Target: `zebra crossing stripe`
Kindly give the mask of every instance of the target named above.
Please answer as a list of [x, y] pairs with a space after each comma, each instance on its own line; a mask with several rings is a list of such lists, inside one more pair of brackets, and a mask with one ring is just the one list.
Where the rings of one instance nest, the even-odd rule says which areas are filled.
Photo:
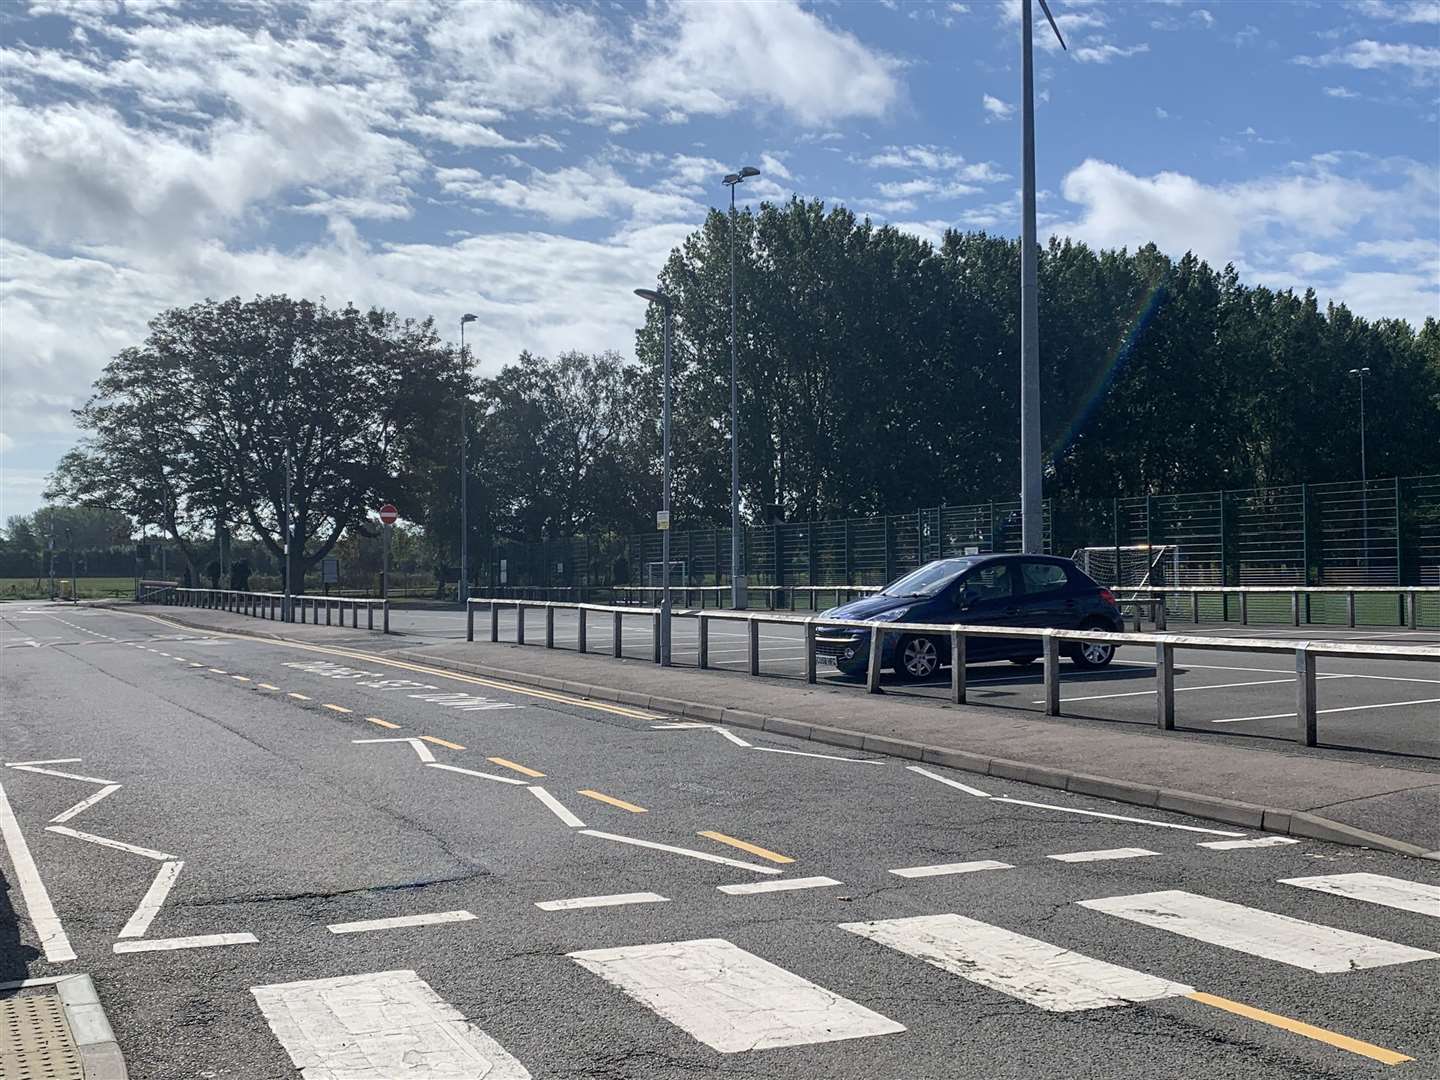
[[1426, 884], [1370, 873], [1357, 872], [1331, 875], [1280, 879], [1280, 883], [1354, 899], [1366, 902], [1440, 918], [1440, 886]]
[[725, 1053], [862, 1038], [904, 1032], [906, 1027], [719, 938], [570, 952], [571, 958], [712, 1049]]
[[412, 970], [397, 970], [253, 987], [251, 991], [266, 1021], [305, 1080], [337, 1080], [364, 1077], [403, 1077], [415, 1080], [530, 1080], [531, 1074], [486, 1033], [466, 1020], [460, 1011], [447, 1003]]
[[1135, 858], [1158, 855], [1160, 853], [1147, 849], [1130, 847], [1124, 848], [1084, 851], [1050, 855], [1046, 858], [1056, 861], [1065, 862], [1085, 862]]
[[1194, 988], [1092, 958], [1067, 949], [952, 913], [878, 921], [840, 924], [840, 928], [928, 962], [933, 966], [1048, 1011], [1069, 1012], [1189, 995]]
[[1319, 973], [1334, 973], [1439, 958], [1435, 953], [1242, 905], [1178, 890], [1078, 901], [1081, 906], [1211, 944]]
[[944, 876], [990, 870], [1012, 869], [1013, 865], [992, 860], [980, 860], [976, 861], [900, 868], [888, 870], [892, 875], [908, 878], [918, 878], [938, 876]]

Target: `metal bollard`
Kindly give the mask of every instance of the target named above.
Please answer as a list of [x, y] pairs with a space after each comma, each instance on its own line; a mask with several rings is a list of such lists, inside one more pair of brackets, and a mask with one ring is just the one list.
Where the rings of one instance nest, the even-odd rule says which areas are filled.
[[1416, 629], [1418, 624], [1418, 615], [1417, 608], [1418, 594], [1412, 591], [1407, 594], [1408, 602], [1408, 625], [1411, 630]]
[[548, 649], [554, 649], [554, 608], [548, 605], [545, 609], [545, 647]]
[[749, 672], [752, 676], [760, 674], [760, 623], [755, 618], [747, 619], [748, 631], [748, 650]]
[[582, 606], [577, 609], [577, 648], [579, 653], [583, 654], [587, 652], [587, 609]]
[[474, 642], [474, 607], [473, 602], [467, 600], [466, 605], [466, 638], [467, 642]]
[[883, 632], [879, 626], [872, 624], [867, 667], [867, 691], [873, 694], [881, 692], [880, 681], [883, 650]]
[[1059, 655], [1058, 641], [1051, 633], [1046, 633], [1043, 638], [1043, 662], [1045, 701], [1045, 715], [1060, 716]]
[[703, 669], [708, 668], [708, 654], [709, 618], [702, 613], [698, 618], [698, 668]]
[[491, 625], [491, 634], [490, 639], [492, 643], [499, 641], [499, 605], [493, 601], [490, 605]]
[[1296, 670], [1297, 716], [1298, 722], [1297, 741], [1303, 746], [1315, 746], [1317, 741], [1316, 674], [1315, 656], [1303, 645], [1296, 649]]
[[966, 701], [966, 638], [958, 629], [952, 629], [950, 633], [951, 675], [951, 699], [953, 703], [962, 704]]
[[622, 657], [622, 613], [618, 610], [612, 613], [612, 655], [617, 658]]
[[1168, 643], [1158, 643], [1156, 649], [1157, 724], [1161, 730], [1169, 731], [1175, 728], [1174, 646]]
[[816, 644], [815, 640], [816, 634], [815, 622], [807, 619], [803, 628], [804, 634], [806, 661], [806, 682], [813, 685], [817, 679], [816, 662]]
[[382, 632], [386, 634], [390, 634], [390, 601], [387, 599], [382, 602]]

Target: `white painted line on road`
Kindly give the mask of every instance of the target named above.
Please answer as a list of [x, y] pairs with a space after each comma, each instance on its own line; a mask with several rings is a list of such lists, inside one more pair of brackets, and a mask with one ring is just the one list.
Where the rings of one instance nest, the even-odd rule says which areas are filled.
[[719, 726], [714, 725], [710, 725], [712, 729], [734, 744], [743, 747], [750, 748], [752, 744]]
[[741, 895], [839, 886], [843, 883], [831, 878], [822, 876], [801, 878], [783, 878], [767, 881], [717, 886], [718, 891], [730, 895]]
[[669, 902], [669, 899], [653, 892], [635, 892], [631, 893], [582, 897], [549, 901], [536, 902], [534, 906], [546, 911], [570, 910], [587, 908], [617, 906], [632, 904]]
[[929, 778], [951, 787], [961, 790], [976, 797], [989, 798], [989, 794], [981, 790], [918, 766], [906, 766], [907, 770]]
[[908, 867], [888, 870], [893, 875], [905, 878], [921, 878], [962, 874], [981, 871], [1009, 869], [1014, 868], [1011, 864], [990, 860], [980, 860], [976, 861]]
[[116, 783], [110, 780], [86, 776], [48, 769], [36, 766], [22, 765], [10, 766], [20, 771], [40, 774], [101, 785], [110, 785]]
[[1439, 958], [1439, 954], [1180, 890], [1165, 891], [1080, 901], [1081, 906], [1185, 937], [1319, 973], [1334, 973]]
[[1279, 879], [1280, 883], [1434, 917], [1440, 919], [1440, 885], [1422, 883], [1371, 873], [1356, 872], [1328, 875]]
[[427, 767], [431, 767], [461, 774], [508, 784], [522, 786], [528, 786], [525, 781], [514, 778], [472, 770], [447, 764], [432, 761], [427, 762]]
[[83, 758], [73, 757], [75, 758], [50, 759], [19, 762], [7, 762], [5, 767], [16, 768], [24, 766], [40, 766], [54, 764], [79, 763]]
[[672, 723], [667, 723], [651, 725], [652, 730], [671, 730], [694, 729], [705, 728], [712, 725], [701, 722], [674, 722]]
[[1151, 850], [1133, 847], [1073, 852], [1046, 856], [1051, 860], [1069, 863], [1075, 863], [1126, 859], [1158, 855], [1159, 853]]
[[67, 826], [47, 825], [46, 831], [70, 837], [101, 846], [123, 851], [160, 861], [175, 860], [176, 856], [104, 837], [75, 830]]
[[[1317, 714], [1329, 714], [1386, 708], [1422, 705], [1440, 702], [1440, 698], [1418, 700], [1321, 709], [1316, 710]], [[1212, 720], [1212, 724], [1234, 723], [1272, 719], [1293, 719], [1296, 715], [1295, 710], [1289, 712]]]
[[51, 819], [50, 824], [59, 824], [71, 819], [121, 788], [121, 784], [110, 784]]
[[883, 759], [866, 759], [812, 752], [807, 752], [773, 747], [753, 746], [749, 747], [759, 751], [845, 762], [867, 764], [886, 764]]
[[531, 1080], [531, 1074], [484, 1031], [467, 1021], [460, 1011], [447, 1003], [413, 971], [399, 970], [253, 987], [251, 991], [269, 1026], [305, 1080], [393, 1080]]
[[451, 923], [474, 920], [477, 916], [464, 909], [442, 912], [331, 924], [326, 927], [333, 934], [339, 935], [429, 925]]
[[2, 785], [0, 785], [0, 835], [3, 839], [18, 882], [26, 911], [40, 940], [46, 960], [52, 963], [74, 961], [76, 957], [62, 924], [55, 911]]
[[840, 924], [840, 928], [922, 960], [935, 967], [1051, 1012], [1069, 1012], [1151, 1001], [1188, 994], [1193, 988], [1100, 960], [956, 914], [943, 914], [878, 921]]
[[119, 938], [136, 938], [143, 937], [171, 890], [183, 866], [183, 861], [176, 860], [164, 863], [159, 870], [137, 908], [118, 935]]
[[582, 834], [625, 844], [687, 856], [705, 861], [734, 867], [768, 875], [778, 875], [782, 873], [780, 869], [762, 866], [705, 852], [586, 828], [582, 830]]
[[538, 785], [528, 787], [532, 794], [536, 797], [567, 826], [574, 828], [585, 828], [585, 823], [563, 805], [560, 801], [543, 787]]
[[421, 761], [430, 764], [435, 764], [435, 757], [426, 744], [418, 738], [376, 738], [372, 739], [352, 739], [353, 744], [407, 743], [408, 743]]
[[1234, 850], [1280, 846], [1295, 844], [1301, 842], [1294, 838], [1271, 835], [1239, 840], [1201, 842], [1196, 846], [1216, 850]]
[[899, 1033], [904, 1026], [719, 938], [573, 952], [569, 957], [712, 1049], [724, 1054], [786, 1046], [794, 1046]]
[[1035, 802], [1006, 797], [994, 796], [993, 801], [1059, 811], [1085, 816], [1089, 816], [1132, 823], [1136, 823], [1191, 832], [1230, 837], [1243, 837], [1245, 833], [1206, 828], [1158, 821], [1083, 809]]
[[243, 944], [257, 944], [258, 940], [252, 933], [225, 933], [165, 939], [135, 939], [115, 942], [112, 950], [118, 954], [158, 951], [170, 951], [197, 948], [204, 948]]
[[[1293, 675], [1287, 678], [1236, 682], [1224, 684], [1209, 684], [1197, 686], [1175, 686], [1175, 693], [1279, 684], [1293, 684], [1296, 679]], [[1128, 692], [1068, 697], [1062, 698], [1062, 702], [1073, 702], [1155, 695], [1157, 691], [1153, 689]], [[1341, 678], [1347, 678], [1342, 674], [1323, 674], [1316, 676], [1317, 681]], [[1044, 704], [1044, 699], [1032, 701], [1032, 704]]]

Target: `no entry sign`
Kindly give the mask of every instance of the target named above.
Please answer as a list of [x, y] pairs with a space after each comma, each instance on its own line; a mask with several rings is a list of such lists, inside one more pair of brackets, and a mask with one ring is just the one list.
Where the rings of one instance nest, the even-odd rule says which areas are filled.
[[387, 525], [391, 525], [397, 520], [398, 514], [396, 507], [392, 504], [386, 503], [379, 508], [379, 517], [383, 524]]

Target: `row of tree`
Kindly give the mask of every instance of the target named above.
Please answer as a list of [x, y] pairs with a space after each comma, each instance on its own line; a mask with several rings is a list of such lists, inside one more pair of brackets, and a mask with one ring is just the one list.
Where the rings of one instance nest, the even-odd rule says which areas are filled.
[[[147, 338], [109, 363], [77, 420], [88, 436], [55, 470], [52, 497], [118, 511], [140, 524], [158, 525], [194, 560], [204, 539], [238, 530], [280, 558], [287, 496], [296, 522], [291, 571], [297, 581], [344, 536], [374, 537], [373, 507], [388, 498], [420, 527], [437, 563], [455, 564], [459, 533], [458, 441], [467, 440], [472, 557], [494, 542], [647, 529], [659, 500], [660, 313], [655, 305], [637, 336], [637, 364], [612, 353], [522, 356], [486, 380], [424, 320], [273, 296], [205, 302], [158, 315]], [[737, 237], [741, 489], [748, 520], [891, 512], [1013, 494], [1018, 466], [1018, 242], [981, 233], [947, 233], [939, 246], [820, 203], [798, 199], [730, 217], [715, 211], [660, 268], [659, 283], [674, 299], [674, 453], [676, 518], [686, 525], [729, 521], [729, 289], [731, 229]], [[1231, 266], [1219, 272], [1190, 255], [1174, 262], [1150, 245], [1131, 254], [1053, 241], [1040, 256], [1042, 380], [1048, 494], [1081, 498], [1355, 478], [1359, 472], [1358, 386], [1349, 369], [1368, 366], [1370, 475], [1440, 471], [1440, 322], [1366, 321], [1313, 295], [1244, 286]], [[463, 434], [458, 405], [463, 395], [471, 402]]]

